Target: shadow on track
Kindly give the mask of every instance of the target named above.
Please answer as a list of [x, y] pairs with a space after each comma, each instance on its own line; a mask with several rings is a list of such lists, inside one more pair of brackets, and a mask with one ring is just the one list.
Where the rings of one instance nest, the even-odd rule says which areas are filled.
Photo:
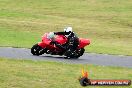
[[52, 56], [47, 55], [44, 55], [40, 56], [37, 57], [43, 57], [45, 58], [46, 57], [49, 59], [53, 59], [51, 58], [56, 59], [68, 60], [72, 60], [79, 61], [84, 59], [74, 58], [67, 59], [63, 56], [59, 56], [55, 55], [57, 56], [53, 55], [55, 56], [50, 55]]

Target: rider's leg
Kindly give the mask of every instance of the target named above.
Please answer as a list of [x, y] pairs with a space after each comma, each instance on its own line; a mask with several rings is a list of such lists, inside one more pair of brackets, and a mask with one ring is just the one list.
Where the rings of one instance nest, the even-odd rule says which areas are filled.
[[74, 52], [77, 48], [79, 44], [79, 39], [75, 37], [74, 37], [70, 39], [69, 40], [69, 45], [65, 54], [66, 56], [70, 56], [74, 54]]
[[76, 37], [72, 37], [74, 38], [69, 39], [69, 45], [68, 49], [72, 50], [70, 51], [75, 51], [77, 48], [79, 44], [79, 39]]

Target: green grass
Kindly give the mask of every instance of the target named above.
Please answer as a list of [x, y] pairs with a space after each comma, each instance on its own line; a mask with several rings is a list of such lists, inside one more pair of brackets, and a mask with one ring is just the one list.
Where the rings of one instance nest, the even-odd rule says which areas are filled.
[[[81, 75], [81, 69], [84, 68], [86, 72], [87, 70], [89, 73], [89, 77], [92, 79], [128, 79], [132, 80], [132, 69], [129, 68], [113, 67], [97, 66], [88, 64], [86, 65], [81, 65], [69, 64], [53, 62], [41, 61], [22, 60], [17, 60], [2, 58], [0, 58], [0, 88], [52, 88], [50, 87], [55, 88], [81, 88], [81, 86], [79, 83], [78, 79]], [[122, 88], [120, 87], [116, 87], [113, 86], [109, 88]], [[122, 87], [125, 88], [131, 88], [132, 86], [128, 86], [126, 87]], [[105, 87], [99, 87], [97, 86], [96, 88], [107, 88]], [[95, 88], [94, 86], [92, 87], [92, 86], [88, 88]]]
[[0, 46], [4, 46], [25, 47], [30, 48], [34, 44], [40, 41], [41, 41], [41, 37], [45, 32], [54, 31], [62, 31], [65, 26], [73, 26], [75, 32], [77, 32], [78, 36], [91, 39], [91, 45], [87, 47], [86, 48], [87, 52], [102, 53], [115, 54], [132, 55], [132, 9], [132, 0], [14, 0], [0, 0]]

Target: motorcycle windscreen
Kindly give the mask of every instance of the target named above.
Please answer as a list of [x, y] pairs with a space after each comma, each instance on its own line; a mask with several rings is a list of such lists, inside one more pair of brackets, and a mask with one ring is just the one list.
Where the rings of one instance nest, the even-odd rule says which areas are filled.
[[46, 35], [42, 37], [42, 42], [46, 44], [46, 45], [50, 45], [50, 43], [52, 40], [47, 37], [47, 33]]
[[49, 33], [45, 33], [42, 37], [42, 42], [39, 42], [38, 45], [42, 47], [43, 48], [44, 48], [48, 45], [50, 45], [51, 40], [47, 38], [47, 34]]

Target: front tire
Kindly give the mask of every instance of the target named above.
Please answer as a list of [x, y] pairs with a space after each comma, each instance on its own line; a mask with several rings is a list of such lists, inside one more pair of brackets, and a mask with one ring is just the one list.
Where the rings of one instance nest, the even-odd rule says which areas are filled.
[[37, 55], [38, 56], [43, 54], [44, 52], [43, 53], [43, 48], [42, 48], [37, 44], [33, 45], [33, 47], [31, 48], [31, 52], [33, 55]]

